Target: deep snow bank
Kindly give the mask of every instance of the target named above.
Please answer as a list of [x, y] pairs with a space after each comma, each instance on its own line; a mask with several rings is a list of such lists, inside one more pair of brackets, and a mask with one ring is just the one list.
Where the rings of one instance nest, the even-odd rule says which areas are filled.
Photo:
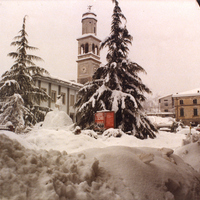
[[188, 199], [196, 200], [200, 198], [200, 175], [184, 162], [177, 156], [173, 154], [173, 150], [165, 148], [160, 149], [150, 148], [141, 148], [119, 147], [107, 147], [109, 148], [88, 150], [84, 151], [84, 154], [92, 159], [94, 154], [99, 161], [101, 166], [108, 173], [110, 177], [107, 182], [111, 189], [115, 191], [122, 199], [131, 200], [137, 199], [138, 200], [148, 199], [171, 200], [190, 200]]
[[200, 141], [197, 142], [188, 144], [178, 148], [175, 151], [175, 153], [182, 158], [185, 162], [189, 164], [200, 173]]
[[25, 149], [22, 145], [15, 140], [10, 140], [7, 136], [2, 134], [0, 137], [0, 199], [21, 200], [54, 200], [67, 199], [72, 200], [113, 199], [117, 199], [117, 195], [112, 191], [107, 183], [101, 180], [99, 165], [99, 161], [95, 159], [88, 161], [84, 154], [80, 153], [75, 155], [68, 155], [65, 151], [61, 152], [52, 150], [48, 151], [42, 150], [38, 151]]
[[62, 111], [60, 111], [57, 109], [56, 109], [53, 111], [48, 112], [46, 116], [45, 115], [45, 119], [43, 125], [44, 128], [54, 128], [54, 129], [62, 127], [71, 125], [72, 123], [73, 125], [72, 119], [68, 116], [66, 112]]
[[111, 136], [110, 138], [108, 134], [98, 135], [95, 140], [95, 137], [90, 137], [93, 135], [95, 136], [92, 130], [82, 130], [80, 134], [78, 135], [73, 134], [69, 127], [54, 129], [47, 129], [40, 127], [35, 127], [32, 131], [27, 134], [18, 135], [18, 137], [22, 138], [28, 143], [30, 143], [31, 149], [33, 145], [39, 148], [37, 149], [43, 149], [48, 150], [52, 149], [62, 151], [64, 150], [70, 153], [78, 152], [90, 148], [103, 148], [109, 146], [117, 146], [142, 147], [153, 147], [160, 148], [165, 147], [174, 149], [182, 144], [182, 140], [186, 136], [183, 134], [178, 134], [163, 132], [162, 131], [158, 133], [156, 138], [154, 139], [141, 140], [131, 135], [123, 134], [120, 138]]
[[191, 199], [195, 200], [200, 199], [200, 179], [199, 175], [195, 170], [185, 163], [177, 156], [173, 155], [173, 151], [169, 149], [140, 148], [122, 147], [118, 146], [105, 148], [89, 149], [82, 152], [71, 154], [67, 154], [65, 151], [61, 152], [53, 150], [48, 151], [44, 150], [37, 151], [27, 149], [15, 140], [12, 140], [2, 133], [0, 136], [0, 199], [27, 199], [34, 200], [38, 199], [53, 200], [67, 199], [74, 200], [133, 200], [153, 199], [166, 200], [186, 200]]

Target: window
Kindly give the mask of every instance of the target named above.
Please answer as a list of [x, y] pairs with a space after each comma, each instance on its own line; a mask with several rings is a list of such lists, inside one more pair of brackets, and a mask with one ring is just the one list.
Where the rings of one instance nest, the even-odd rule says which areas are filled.
[[85, 46], [85, 53], [88, 53], [89, 49], [88, 50], [89, 46], [88, 48], [88, 43], [86, 43]]
[[197, 99], [193, 99], [193, 104], [197, 104]]
[[168, 109], [165, 109], [164, 112], [168, 112]]
[[183, 104], [183, 100], [180, 100], [180, 104]]
[[168, 106], [168, 103], [163, 104], [166, 106]]
[[52, 90], [51, 95], [52, 102], [55, 103], [56, 101], [56, 91]]
[[85, 53], [84, 50], [84, 45], [82, 44], [80, 48], [80, 54], [84, 54]]
[[194, 116], [198, 116], [198, 109], [194, 108], [193, 111]]
[[183, 117], [184, 115], [184, 108], [180, 108], [180, 116]]
[[65, 93], [61, 93], [62, 99], [62, 104], [64, 104], [65, 106], [66, 100], [66, 94]]
[[95, 46], [96, 45], [92, 44], [92, 52], [95, 53]]
[[95, 54], [98, 55], [99, 53], [98, 52], [98, 48], [99, 47], [95, 46]]
[[74, 95], [70, 95], [70, 106], [74, 106], [74, 102], [75, 100]]

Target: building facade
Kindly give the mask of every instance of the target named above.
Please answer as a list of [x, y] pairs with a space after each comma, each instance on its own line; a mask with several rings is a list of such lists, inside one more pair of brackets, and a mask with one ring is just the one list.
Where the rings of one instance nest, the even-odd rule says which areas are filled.
[[78, 43], [78, 51], [77, 68], [78, 66], [77, 75], [77, 82], [83, 84], [87, 82], [92, 80], [92, 77], [97, 68], [99, 67], [101, 63], [100, 58], [100, 50], [99, 48], [101, 40], [97, 37], [97, 23], [96, 14], [92, 13], [89, 8], [89, 11], [83, 14], [82, 17], [82, 36], [77, 39]]
[[170, 95], [164, 96], [159, 98], [159, 108], [160, 112], [167, 112], [174, 113], [174, 99], [172, 98], [172, 94]]
[[176, 120], [179, 121], [181, 120], [185, 125], [191, 125], [189, 124], [195, 125], [200, 124], [200, 87], [199, 89], [195, 89], [190, 91], [188, 91], [181, 93], [174, 94], [173, 97], [174, 101], [175, 109]]
[[60, 79], [52, 77], [53, 76], [47, 76], [35, 75], [34, 77], [35, 85], [44, 90], [44, 91], [52, 98], [47, 101], [42, 101], [38, 102], [39, 105], [43, 107], [47, 107], [53, 109], [55, 108], [55, 104], [57, 100], [58, 95], [61, 95], [62, 97], [62, 103], [61, 110], [66, 112], [72, 119], [74, 121], [76, 121], [75, 117], [75, 113], [76, 111], [74, 107], [75, 101], [76, 103], [77, 94], [82, 85], [74, 82]]

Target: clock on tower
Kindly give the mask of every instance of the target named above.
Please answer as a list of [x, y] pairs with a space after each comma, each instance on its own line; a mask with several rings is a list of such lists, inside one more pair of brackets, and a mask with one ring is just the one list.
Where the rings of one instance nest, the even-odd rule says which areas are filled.
[[81, 69], [81, 70], [84, 75], [87, 71], [87, 69], [84, 65]]

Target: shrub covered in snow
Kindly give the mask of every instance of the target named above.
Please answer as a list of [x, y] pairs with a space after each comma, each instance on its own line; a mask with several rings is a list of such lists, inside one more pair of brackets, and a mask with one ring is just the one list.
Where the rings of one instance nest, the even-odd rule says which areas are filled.
[[82, 130], [81, 133], [82, 134], [89, 136], [96, 139], [98, 138], [98, 135], [95, 131], [91, 130]]
[[179, 131], [179, 134], [185, 134], [186, 136], [186, 137], [184, 140], [183, 138], [182, 145], [186, 145], [192, 143], [196, 143], [194, 142], [200, 141], [200, 135], [199, 131], [194, 130], [196, 129], [190, 129], [189, 127], [185, 129], [181, 129], [183, 130]]
[[105, 137], [112, 137], [110, 136], [117, 137], [121, 137], [123, 133], [124, 135], [124, 132], [120, 129], [115, 129], [111, 128], [109, 129], [105, 131], [104, 131], [102, 135]]

